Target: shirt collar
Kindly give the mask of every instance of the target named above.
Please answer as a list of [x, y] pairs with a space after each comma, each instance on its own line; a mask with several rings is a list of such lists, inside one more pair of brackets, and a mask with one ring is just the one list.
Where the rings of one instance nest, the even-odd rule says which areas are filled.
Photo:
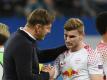
[[32, 39], [36, 40], [37, 39], [30, 34], [30, 33], [23, 29], [23, 27], [20, 27], [20, 31], [21, 30], [28, 34]]
[[4, 52], [4, 47], [2, 47], [4, 46], [0, 47], [0, 53], [3, 52]]

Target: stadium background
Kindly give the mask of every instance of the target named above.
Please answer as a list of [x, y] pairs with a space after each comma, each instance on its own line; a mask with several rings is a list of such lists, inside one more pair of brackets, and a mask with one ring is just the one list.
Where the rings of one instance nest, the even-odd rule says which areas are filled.
[[[42, 49], [53, 48], [64, 44], [63, 27], [66, 20], [71, 17], [75, 17], [79, 18], [83, 21], [85, 26], [85, 30], [86, 36], [85, 41], [90, 44], [93, 48], [95, 48], [97, 43], [100, 39], [100, 37], [97, 31], [96, 32], [95, 23], [95, 19], [98, 13], [105, 11], [107, 11], [107, 0], [0, 0], [0, 6], [1, 4], [0, 11], [0, 22], [7, 24], [9, 27], [10, 32], [12, 33], [18, 29], [19, 27], [23, 27], [26, 23], [26, 16], [33, 10], [37, 8], [44, 8], [48, 10], [50, 12], [55, 14], [56, 16], [56, 18], [52, 26], [52, 30], [51, 33], [46, 36], [45, 40], [41, 41], [38, 42], [38, 44], [41, 50]], [[61, 80], [61, 78], [60, 76], [58, 80]]]

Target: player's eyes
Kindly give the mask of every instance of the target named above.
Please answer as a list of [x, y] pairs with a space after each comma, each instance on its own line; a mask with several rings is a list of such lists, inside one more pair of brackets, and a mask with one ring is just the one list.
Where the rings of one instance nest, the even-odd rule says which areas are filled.
[[70, 38], [75, 38], [77, 36], [72, 36], [74, 35], [70, 36], [68, 37]]
[[69, 36], [65, 34], [64, 33], [64, 37], [75, 38], [77, 36], [71, 35]]

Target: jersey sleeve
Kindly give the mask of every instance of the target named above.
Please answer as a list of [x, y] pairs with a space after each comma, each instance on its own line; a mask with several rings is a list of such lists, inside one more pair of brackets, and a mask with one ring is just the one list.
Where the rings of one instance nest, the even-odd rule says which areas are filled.
[[96, 50], [97, 54], [98, 53], [102, 56], [103, 64], [104, 74], [107, 75], [107, 44], [106, 44], [102, 42], [101, 42], [97, 45]]
[[61, 66], [64, 59], [65, 58], [64, 53], [60, 55], [56, 58], [56, 59], [54, 63], [55, 71], [54, 79], [55, 78], [56, 79], [61, 73]]
[[60, 76], [60, 56], [58, 56], [55, 61], [53, 66], [55, 67], [55, 71], [54, 78], [55, 80], [58, 76], [59, 74]]
[[88, 53], [88, 66], [89, 74], [103, 74], [103, 64], [102, 59], [100, 54], [95, 51], [89, 46], [88, 45], [86, 49]]

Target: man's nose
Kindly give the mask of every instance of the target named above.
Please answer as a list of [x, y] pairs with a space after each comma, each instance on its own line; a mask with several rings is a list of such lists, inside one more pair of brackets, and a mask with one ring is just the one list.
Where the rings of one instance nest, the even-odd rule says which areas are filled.
[[47, 33], [50, 33], [51, 31], [51, 29], [47, 30]]
[[66, 42], [69, 42], [70, 40], [70, 38], [68, 36], [66, 39]]

